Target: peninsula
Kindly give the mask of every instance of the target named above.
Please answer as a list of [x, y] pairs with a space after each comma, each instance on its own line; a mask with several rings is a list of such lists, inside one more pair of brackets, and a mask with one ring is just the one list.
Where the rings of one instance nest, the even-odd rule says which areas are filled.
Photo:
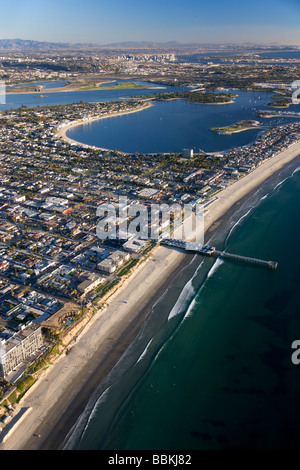
[[177, 99], [183, 99], [189, 102], [201, 104], [229, 104], [233, 102], [233, 99], [236, 95], [232, 93], [215, 93], [207, 91], [202, 91], [194, 90], [196, 91], [175, 92], [171, 92], [155, 94], [152, 97], [148, 96], [147, 99], [152, 98], [158, 101], [165, 101]]
[[229, 126], [212, 128], [210, 130], [218, 134], [231, 134], [235, 133], [242, 132], [256, 128], [260, 126], [260, 122], [259, 121], [249, 120], [243, 120]]
[[138, 84], [133, 81], [121, 81], [117, 83], [110, 81], [103, 80], [103, 81], [92, 82], [87, 75], [86, 79], [77, 80], [65, 82], [63, 86], [48, 88], [43, 84], [35, 83], [25, 83], [21, 85], [12, 86], [6, 89], [7, 94], [22, 94], [47, 93], [60, 93], [64, 92], [87, 91], [123, 90], [158, 88], [156, 87], [151, 87], [146, 84]]

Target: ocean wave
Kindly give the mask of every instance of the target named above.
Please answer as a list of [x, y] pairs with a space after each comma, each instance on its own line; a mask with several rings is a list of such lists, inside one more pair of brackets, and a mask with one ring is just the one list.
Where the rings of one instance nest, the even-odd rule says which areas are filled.
[[241, 216], [237, 222], [235, 223], [229, 231], [226, 237], [225, 243], [226, 245], [227, 241], [235, 229], [240, 225], [244, 218], [246, 218], [251, 212], [255, 206], [254, 204], [245, 214]]
[[148, 343], [142, 354], [140, 356], [136, 362], [136, 364], [140, 362], [145, 356], [146, 355], [153, 340], [153, 337]]
[[285, 178], [281, 181], [274, 187], [274, 191], [280, 187], [284, 182], [291, 178], [291, 176], [293, 176], [294, 172], [292, 175], [287, 177]]
[[213, 265], [207, 275], [207, 279], [211, 277], [218, 269], [224, 262], [221, 258], [218, 258]]
[[169, 341], [171, 341], [173, 339], [173, 335], [164, 343], [163, 343], [159, 350], [156, 354], [153, 361], [154, 362], [156, 361], [162, 352], [166, 347]]
[[183, 308], [187, 301], [190, 297], [196, 294], [196, 293], [192, 285], [192, 278], [185, 286], [182, 291], [176, 303], [172, 309], [168, 317], [168, 321], [170, 320], [182, 312]]
[[191, 317], [192, 315], [193, 310], [197, 302], [196, 301], [196, 296], [192, 301], [184, 317], [184, 319]]
[[293, 171], [292, 176], [294, 176], [294, 174], [299, 172], [300, 170], [300, 166], [298, 167]]
[[298, 167], [293, 171], [291, 175], [288, 176], [281, 181], [275, 186], [274, 190], [278, 189], [284, 182], [290, 179], [297, 173], [300, 171], [300, 166]]
[[98, 410], [100, 405], [104, 403], [107, 397], [110, 387], [108, 387], [100, 396], [97, 400], [92, 407], [87, 406], [74, 425], [66, 437], [65, 442], [63, 446], [63, 450], [71, 450], [74, 446], [83, 436], [88, 428], [91, 421], [95, 416]]
[[[257, 202], [253, 204], [247, 212], [239, 218], [237, 222], [232, 226], [227, 235], [225, 241], [225, 245], [233, 232], [240, 224], [250, 213], [252, 210], [259, 206], [259, 203], [263, 201], [269, 197], [271, 193], [268, 192], [260, 198]], [[297, 168], [293, 170], [292, 174], [289, 175], [284, 178], [279, 182], [276, 185], [273, 189], [273, 191], [277, 190], [284, 183], [291, 178], [300, 171], [300, 166], [297, 167]], [[259, 193], [260, 189], [258, 189], [258, 190], [255, 194]]]
[[104, 403], [106, 401], [110, 387], [108, 387], [100, 396], [93, 407], [91, 412], [90, 412], [88, 420], [85, 428], [87, 428], [90, 422], [94, 417], [98, 410], [100, 405]]
[[[197, 294], [192, 301], [189, 306], [187, 310], [183, 320], [192, 316], [193, 312], [194, 309], [197, 303], [199, 295], [201, 291], [205, 285], [205, 281], [201, 287]], [[213, 265], [209, 271], [206, 277], [206, 280], [213, 276], [218, 269], [225, 262], [220, 258], [218, 258]]]
[[168, 321], [176, 316], [182, 312], [184, 307], [192, 296], [196, 295], [196, 292], [192, 284], [193, 281], [199, 270], [202, 266], [204, 262], [205, 261], [202, 261], [196, 270], [192, 277], [186, 284], [181, 292], [181, 293], [177, 301], [173, 307], [168, 317]]

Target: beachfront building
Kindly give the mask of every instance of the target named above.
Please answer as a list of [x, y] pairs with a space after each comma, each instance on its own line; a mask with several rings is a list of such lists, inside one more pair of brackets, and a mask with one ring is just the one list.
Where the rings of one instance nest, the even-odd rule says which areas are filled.
[[123, 251], [117, 250], [119, 251], [112, 252], [107, 259], [110, 260], [112, 260], [116, 267], [117, 268], [121, 267], [123, 264], [124, 263], [130, 259], [130, 254]]
[[193, 157], [193, 149], [183, 149], [182, 153], [182, 157], [188, 159], [192, 159]]
[[0, 375], [5, 378], [13, 371], [20, 367], [27, 360], [31, 358], [34, 359], [35, 354], [43, 345], [43, 340], [41, 327], [32, 323], [25, 327], [21, 327], [20, 331], [14, 334], [7, 330], [6, 330], [0, 334]]
[[93, 290], [106, 280], [103, 278], [93, 274], [89, 274], [84, 281], [79, 284], [77, 288], [80, 293], [81, 293], [81, 297], [83, 297]]
[[117, 250], [117, 251], [110, 253], [110, 255], [105, 259], [99, 263], [98, 264], [98, 269], [103, 272], [107, 274], [111, 274], [121, 267], [122, 265], [130, 259], [130, 255], [128, 252], [120, 251], [122, 250]]
[[115, 264], [112, 259], [106, 259], [97, 264], [97, 268], [102, 272], [107, 274], [111, 274], [115, 272], [116, 271], [116, 267]]
[[125, 242], [122, 247], [123, 249], [124, 250], [130, 253], [137, 253], [141, 251], [146, 245], [147, 241], [145, 240], [141, 240], [137, 238], [132, 238]]

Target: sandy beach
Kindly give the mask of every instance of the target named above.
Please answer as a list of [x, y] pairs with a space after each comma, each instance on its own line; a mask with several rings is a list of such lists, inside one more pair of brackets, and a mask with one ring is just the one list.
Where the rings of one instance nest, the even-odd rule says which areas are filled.
[[[107, 375], [135, 337], [151, 307], [173, 280], [182, 267], [187, 264], [192, 255], [186, 254], [160, 246], [154, 250], [146, 261], [142, 263], [113, 295], [107, 301], [107, 306], [96, 314], [80, 334], [67, 355], [62, 355], [52, 366], [47, 369], [39, 380], [20, 401], [19, 409], [31, 408], [15, 427], [6, 440], [0, 443], [0, 450], [36, 449], [58, 449], [65, 436], [78, 419], [94, 389]], [[237, 204], [276, 172], [300, 154], [300, 140], [289, 148], [261, 164], [258, 168], [219, 193], [218, 198], [208, 206], [205, 219], [205, 229], [207, 234], [211, 234], [234, 209]]]

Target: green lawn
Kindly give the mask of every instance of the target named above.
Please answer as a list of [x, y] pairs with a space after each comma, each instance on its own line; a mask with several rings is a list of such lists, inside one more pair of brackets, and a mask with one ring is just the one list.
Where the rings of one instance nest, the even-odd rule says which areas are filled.
[[125, 83], [118, 83], [117, 85], [107, 86], [95, 86], [93, 85], [80, 88], [80, 91], [101, 90], [105, 90], [130, 89], [141, 89], [150, 88], [142, 85], [138, 85], [132, 82], [127, 82]]

